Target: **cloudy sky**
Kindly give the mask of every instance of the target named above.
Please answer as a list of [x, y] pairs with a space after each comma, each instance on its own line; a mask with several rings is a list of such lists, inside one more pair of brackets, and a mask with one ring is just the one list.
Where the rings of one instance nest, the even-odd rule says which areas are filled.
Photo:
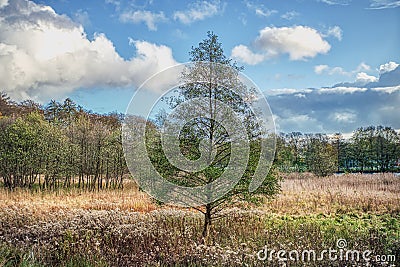
[[227, 55], [245, 67], [244, 73], [253, 80], [266, 95], [271, 107], [279, 131], [326, 132], [349, 132], [360, 126], [383, 124], [400, 130], [400, 0], [341, 0], [233, 1], [212, 0], [207, 1], [153, 0], [90, 0], [86, 1], [64, 0], [0, 0], [0, 89], [16, 100], [32, 99], [45, 104], [51, 99], [61, 100], [66, 97], [70, 97], [87, 108], [100, 113], [115, 111], [124, 112], [135, 89], [150, 76], [170, 66], [188, 61], [190, 48], [206, 37], [206, 32], [212, 30], [218, 35]]

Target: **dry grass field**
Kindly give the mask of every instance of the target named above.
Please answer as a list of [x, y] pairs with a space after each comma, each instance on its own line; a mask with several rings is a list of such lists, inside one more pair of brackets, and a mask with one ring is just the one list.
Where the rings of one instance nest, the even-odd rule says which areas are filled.
[[[243, 204], [225, 211], [225, 216], [213, 224], [210, 238], [204, 246], [201, 236], [202, 218], [198, 212], [157, 205], [145, 193], [138, 191], [133, 181], [126, 181], [124, 189], [95, 192], [87, 192], [75, 189], [52, 192], [34, 192], [23, 190], [8, 191], [1, 188], [0, 195], [0, 266], [249, 266], [282, 265], [279, 261], [264, 262], [257, 259], [257, 252], [267, 245], [271, 249], [316, 249], [334, 247], [338, 239], [346, 239], [349, 248], [361, 250], [371, 250], [374, 254], [393, 255], [396, 260], [379, 261], [373, 258], [369, 264], [376, 266], [395, 266], [400, 256], [400, 178], [390, 174], [363, 175], [351, 174], [322, 178], [307, 174], [291, 174], [284, 177], [281, 194], [258, 207]], [[330, 261], [287, 262], [287, 266], [366, 266], [367, 262], [351, 261]]]
[[391, 173], [383, 174], [346, 174], [338, 176], [334, 175], [324, 178], [316, 177], [309, 173], [304, 174], [294, 173], [284, 175], [284, 180], [282, 184], [282, 193], [275, 199], [265, 205], [265, 210], [273, 213], [284, 214], [316, 214], [320, 213], [329, 214], [353, 212], [364, 213], [384, 214], [389, 213], [396, 214], [400, 214], [400, 177]]
[[35, 191], [31, 191], [27, 189], [17, 189], [11, 192], [5, 188], [0, 189], [0, 208], [13, 207], [18, 207], [22, 209], [29, 210], [38, 214], [61, 210], [73, 210], [77, 209], [90, 210], [116, 210], [131, 211], [146, 212], [156, 209], [155, 205], [147, 194], [139, 191], [133, 181], [127, 180], [123, 189], [94, 191], [84, 191], [76, 188], [56, 191], [45, 191], [41, 192]]
[[[256, 208], [270, 213], [288, 215], [329, 214], [353, 212], [381, 214], [400, 214], [400, 177], [390, 173], [384, 174], [347, 174], [338, 176], [334, 175], [322, 178], [309, 173], [293, 173], [291, 174], [281, 174], [284, 179], [281, 185], [282, 192], [273, 199], [258, 207], [251, 206], [252, 209]], [[165, 209], [165, 207], [157, 206], [146, 193], [139, 191], [134, 181], [126, 179], [123, 190], [83, 191], [78, 189], [38, 192], [33, 192], [26, 189], [17, 189], [12, 192], [4, 188], [0, 189], [0, 208], [15, 207], [40, 213], [46, 213], [50, 211], [79, 209], [88, 210], [113, 210], [146, 212], [158, 209]]]

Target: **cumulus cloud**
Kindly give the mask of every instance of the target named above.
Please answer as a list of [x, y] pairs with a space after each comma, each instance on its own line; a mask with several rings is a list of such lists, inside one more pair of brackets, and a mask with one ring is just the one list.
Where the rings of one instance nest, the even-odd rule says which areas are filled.
[[346, 71], [341, 67], [331, 67], [333, 68], [329, 68], [328, 74], [331, 75], [341, 75], [345, 76], [350, 75], [350, 73]]
[[349, 71], [347, 71], [343, 68], [338, 66], [332, 67], [328, 65], [323, 64], [314, 66], [314, 72], [319, 75], [323, 74], [334, 75], [350, 76], [360, 73], [358, 72], [368, 71], [372, 68], [371, 67], [363, 62], [361, 62], [356, 68], [356, 69]]
[[237, 60], [245, 63], [249, 65], [255, 65], [265, 60], [265, 55], [263, 54], [258, 54], [251, 51], [247, 46], [243, 45], [238, 45], [232, 49], [231, 57]]
[[361, 72], [357, 74], [356, 79], [356, 83], [365, 85], [369, 83], [378, 81], [378, 78], [374, 76], [368, 75], [368, 74], [364, 72]]
[[397, 67], [392, 70], [383, 72], [384, 73], [380, 73], [379, 80], [377, 83], [372, 84], [373, 87], [380, 87], [395, 86], [400, 85], [400, 65], [397, 66]]
[[327, 65], [318, 65], [314, 67], [314, 72], [317, 74], [321, 74], [325, 71], [329, 69], [329, 66]]
[[[304, 60], [315, 57], [319, 54], [325, 54], [329, 51], [331, 47], [327, 41], [323, 39], [323, 35], [314, 29], [306, 26], [294, 26], [292, 27], [266, 27], [260, 31], [258, 36], [253, 43], [254, 48], [260, 52], [257, 54], [263, 54], [263, 58], [264, 60], [283, 54], [288, 54], [291, 60]], [[235, 46], [232, 51], [241, 51], [243, 55], [245, 52], [247, 56], [239, 57], [237, 58], [242, 60], [246, 63], [245, 59], [251, 58], [247, 55], [254, 55], [250, 48], [244, 45]], [[256, 61], [251, 61], [252, 64], [256, 64], [262, 61], [258, 56]]]
[[[172, 50], [168, 47], [163, 45], [159, 45], [143, 41], [136, 40], [129, 38], [130, 45], [134, 46], [137, 52], [137, 56], [130, 59], [128, 66], [128, 72], [134, 74], [134, 85], [140, 85], [152, 75], [161, 71], [167, 68], [177, 64], [172, 55]], [[174, 84], [179, 77], [179, 73], [174, 77], [164, 77], [160, 78], [154, 83], [150, 84], [150, 90], [160, 91], [167, 84]]]
[[289, 54], [291, 60], [303, 60], [307, 58], [312, 58], [319, 54], [324, 54], [328, 52], [331, 47], [328, 42], [324, 40], [321, 34], [315, 29], [305, 26], [295, 26], [291, 27], [283, 27], [279, 28], [275, 27], [267, 27], [261, 30], [255, 42], [255, 46], [264, 51], [269, 55], [274, 55], [286, 53]]
[[211, 17], [217, 14], [221, 9], [219, 1], [210, 2], [206, 1], [199, 1], [189, 5], [189, 6], [187, 10], [179, 11], [174, 12], [174, 16], [173, 14], [174, 19], [180, 21], [180, 22], [185, 24], [189, 24], [196, 21], [203, 20], [206, 18]]
[[314, 72], [319, 75], [326, 73], [326, 74], [331, 75], [349, 75], [352, 73], [347, 72], [341, 67], [331, 67], [327, 65], [323, 64], [321, 65], [316, 65], [314, 68]]
[[379, 71], [381, 74], [392, 71], [398, 67], [399, 65], [398, 63], [391, 61], [390, 62], [383, 64], [379, 66]]
[[87, 36], [82, 27], [66, 16], [57, 14], [51, 7], [34, 3], [26, 0], [14, 0], [0, 10], [0, 61], [0, 88], [17, 100], [30, 98], [39, 101], [46, 101], [50, 98], [61, 97], [78, 88], [85, 88], [115, 86], [138, 86], [148, 77], [166, 67], [176, 64], [170, 48], [165, 46], [152, 44], [144, 41], [136, 41], [132, 43], [136, 51], [136, 56], [128, 60], [124, 59], [117, 53], [113, 44], [104, 34], [95, 34], [91, 41]]
[[[380, 66], [380, 73], [378, 77], [368, 74], [362, 70], [368, 71], [371, 69], [369, 65], [362, 63], [354, 70], [346, 73], [350, 76], [355, 76], [355, 80], [352, 82], [345, 82], [334, 85], [333, 87], [366, 87], [370, 88], [377, 87], [389, 87], [396, 86], [400, 84], [400, 66], [393, 62], [389, 62]], [[328, 67], [324, 68], [320, 66], [324, 65], [319, 65], [314, 68], [316, 74], [318, 71], [325, 72], [332, 72], [332, 69]]]
[[136, 24], [138, 24], [144, 22], [148, 28], [148, 29], [152, 31], [156, 31], [157, 29], [156, 23], [157, 24], [158, 23], [167, 21], [167, 19], [163, 12], [155, 13], [149, 11], [137, 10], [135, 11], [127, 11], [123, 12], [120, 16], [120, 20], [123, 22], [130, 22]]

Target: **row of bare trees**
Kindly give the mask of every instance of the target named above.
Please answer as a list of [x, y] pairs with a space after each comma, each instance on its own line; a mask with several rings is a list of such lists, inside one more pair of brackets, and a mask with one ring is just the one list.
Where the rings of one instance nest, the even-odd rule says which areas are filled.
[[78, 106], [68, 98], [62, 103], [51, 101], [45, 108], [37, 104], [28, 106], [12, 102], [6, 95], [2, 94], [0, 98], [0, 173], [4, 186], [10, 189], [18, 187], [39, 187], [43, 189], [53, 189], [63, 187], [77, 187], [92, 190], [106, 188], [119, 188], [123, 186], [122, 179], [127, 170], [123, 154], [121, 139], [121, 124], [122, 116], [117, 114], [100, 115], [89, 112]]

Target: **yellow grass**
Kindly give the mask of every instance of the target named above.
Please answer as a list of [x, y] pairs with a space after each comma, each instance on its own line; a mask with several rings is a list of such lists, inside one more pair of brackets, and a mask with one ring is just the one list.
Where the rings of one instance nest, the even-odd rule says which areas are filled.
[[155, 209], [156, 207], [147, 194], [138, 190], [133, 181], [125, 181], [124, 189], [116, 190], [87, 191], [79, 189], [61, 190], [55, 191], [33, 192], [23, 189], [18, 189], [12, 192], [5, 189], [0, 189], [0, 208], [8, 207], [12, 206], [27, 209], [38, 214], [44, 213], [49, 211], [66, 210], [78, 209], [91, 210], [119, 210], [130, 211], [147, 212]]
[[297, 174], [286, 174], [282, 186], [282, 193], [274, 199], [267, 203], [263, 208], [268, 211], [281, 214], [309, 214], [322, 213], [327, 214], [349, 212], [368, 212], [377, 214], [392, 213], [400, 213], [400, 177], [397, 177], [392, 174], [348, 174], [339, 176], [333, 175], [329, 177], [316, 177], [311, 174]]
[[[281, 174], [285, 177], [282, 186], [282, 192], [272, 200], [260, 207], [263, 211], [279, 214], [317, 214], [322, 213], [327, 214], [352, 212], [363, 213], [367, 212], [378, 214], [400, 212], [400, 178], [390, 174], [376, 174], [372, 175], [350, 174], [339, 176], [332, 176], [323, 178], [314, 176], [310, 174]], [[10, 207], [23, 209], [38, 215], [51, 211], [80, 209], [87, 210], [113, 210], [147, 212], [159, 208], [146, 193], [139, 191], [133, 181], [127, 180], [122, 190], [107, 190], [91, 192], [77, 189], [39, 192], [32, 192], [28, 190], [20, 189], [11, 192], [4, 188], [0, 188], [0, 209]], [[170, 209], [172, 207], [164, 207]]]

